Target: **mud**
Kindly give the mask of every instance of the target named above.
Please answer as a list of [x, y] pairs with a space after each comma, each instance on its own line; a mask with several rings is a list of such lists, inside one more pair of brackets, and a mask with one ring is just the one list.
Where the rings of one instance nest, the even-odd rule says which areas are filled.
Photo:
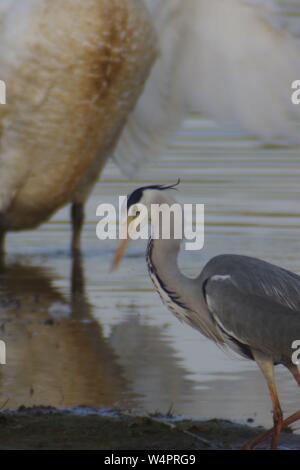
[[[95, 450], [99, 449], [112, 450], [198, 450], [239, 449], [245, 441], [262, 432], [262, 428], [252, 428], [246, 425], [236, 424], [228, 421], [214, 420], [200, 422], [157, 416], [135, 416], [119, 413], [115, 411], [103, 411], [80, 408], [69, 410], [60, 410], [52, 408], [22, 408], [16, 411], [3, 411], [0, 415], [0, 449], [85, 449]], [[300, 449], [300, 436], [295, 435], [291, 432], [282, 433], [281, 449]], [[263, 448], [269, 447], [267, 443]]]

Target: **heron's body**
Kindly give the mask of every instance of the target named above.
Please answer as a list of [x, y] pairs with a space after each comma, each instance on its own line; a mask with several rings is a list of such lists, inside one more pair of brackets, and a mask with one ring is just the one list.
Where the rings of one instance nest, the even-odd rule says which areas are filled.
[[[163, 301], [176, 317], [185, 322], [222, 346], [226, 345], [249, 359], [253, 359], [253, 349], [271, 358], [274, 364], [288, 364], [294, 351], [292, 346], [295, 341], [300, 340], [300, 276], [259, 259], [238, 255], [222, 255], [212, 258], [206, 265], [197, 279], [188, 279], [178, 271], [175, 251], [171, 257], [166, 249], [160, 249], [159, 244], [165, 242], [158, 240], [150, 240], [147, 258], [150, 276], [155, 287]], [[255, 334], [251, 332], [255, 324]], [[173, 275], [177, 272], [177, 278]]]
[[[280, 364], [288, 368], [300, 387], [300, 374], [294, 359], [295, 346], [300, 340], [300, 276], [262, 260], [246, 256], [236, 255], [220, 255], [213, 258], [205, 265], [198, 277], [188, 278], [178, 268], [177, 260], [181, 242], [175, 235], [184, 223], [182, 217], [168, 218], [170, 238], [160, 237], [161, 227], [156, 226], [160, 218], [161, 208], [172, 207], [175, 201], [170, 194], [174, 186], [161, 186], [157, 185], [138, 189], [131, 194], [127, 204], [130, 220], [139, 217], [135, 225], [139, 227], [146, 222], [139, 205], [145, 206], [148, 219], [156, 236], [148, 242], [147, 263], [151, 279], [162, 300], [175, 316], [191, 326], [222, 347], [229, 347], [244, 357], [256, 361], [263, 373], [268, 384], [273, 405], [274, 417], [274, 430], [268, 435], [273, 433], [272, 448], [277, 448], [281, 431], [284, 425], [289, 424], [300, 418], [300, 411], [284, 422], [275, 382], [274, 366]], [[127, 240], [121, 241], [114, 263], [116, 267], [123, 255]], [[261, 438], [251, 443], [251, 447], [260, 442]], [[138, 213], [132, 217], [135, 209]]]

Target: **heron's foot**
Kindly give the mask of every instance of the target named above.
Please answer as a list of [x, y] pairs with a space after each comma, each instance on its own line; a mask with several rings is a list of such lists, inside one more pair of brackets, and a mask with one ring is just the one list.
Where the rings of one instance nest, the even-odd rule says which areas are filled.
[[264, 442], [272, 435], [272, 439], [271, 450], [277, 450], [278, 448], [280, 436], [280, 430], [279, 432], [272, 428], [272, 430], [266, 432], [251, 440], [247, 442], [243, 445], [242, 450], [253, 450], [260, 444]]
[[247, 442], [242, 448], [242, 450], [253, 450], [260, 444], [265, 441], [272, 436], [272, 442], [271, 449], [274, 450], [278, 449], [280, 435], [281, 431], [297, 421], [300, 420], [300, 410], [287, 418], [282, 422], [280, 426], [279, 425], [265, 432], [253, 439]]
[[282, 428], [282, 427], [276, 428], [278, 427], [276, 427], [266, 432], [247, 442], [246, 443], [242, 448], [242, 450], [253, 450], [260, 444], [266, 441], [271, 435], [272, 437], [271, 450], [277, 450], [279, 445], [280, 439], [280, 435]]
[[272, 435], [274, 427], [272, 429], [261, 434], [255, 438], [248, 441], [243, 445], [242, 450], [254, 450], [257, 446], [265, 441]]

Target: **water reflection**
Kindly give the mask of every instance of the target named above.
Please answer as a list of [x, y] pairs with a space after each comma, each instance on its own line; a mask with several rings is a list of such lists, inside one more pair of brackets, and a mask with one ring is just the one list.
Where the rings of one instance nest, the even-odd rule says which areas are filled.
[[153, 413], [157, 412], [166, 413], [171, 409], [175, 412], [178, 405], [182, 400], [196, 392], [195, 388], [196, 382], [188, 378], [187, 372], [182, 365], [180, 358], [168, 339], [167, 326], [163, 328], [145, 324], [140, 316], [128, 315], [124, 321], [112, 328], [109, 340], [119, 358], [118, 362], [126, 372], [127, 377], [133, 389], [140, 397], [138, 404], [141, 411], [147, 410]]
[[103, 336], [99, 323], [92, 317], [91, 308], [84, 291], [84, 280], [81, 260], [77, 257], [72, 266], [72, 281], [70, 298], [66, 297], [60, 290], [53, 285], [53, 273], [46, 268], [38, 266], [29, 266], [14, 262], [2, 267], [0, 277], [0, 335], [7, 345], [7, 365], [0, 368], [0, 394], [2, 403], [8, 400], [6, 407], [13, 408], [23, 405], [75, 406], [80, 404], [108, 406], [119, 402], [127, 386], [120, 367], [117, 363], [115, 353]]
[[82, 260], [78, 257], [73, 261], [70, 277], [70, 296], [66, 295], [54, 285], [54, 273], [45, 267], [23, 265], [16, 261], [2, 266], [0, 274], [0, 335], [7, 345], [7, 365], [0, 368], [0, 397], [6, 408], [15, 408], [22, 405], [28, 406], [39, 405], [66, 407], [81, 405], [101, 407], [109, 406], [138, 409], [143, 396], [150, 393], [152, 397], [152, 410], [167, 410], [171, 403], [176, 403], [184, 393], [189, 393], [195, 384], [186, 378], [186, 371], [181, 367], [175, 351], [169, 344], [161, 328], [143, 324], [139, 316], [127, 316], [122, 323], [113, 327], [108, 338], [104, 337], [100, 322], [94, 319], [91, 306], [86, 295]]

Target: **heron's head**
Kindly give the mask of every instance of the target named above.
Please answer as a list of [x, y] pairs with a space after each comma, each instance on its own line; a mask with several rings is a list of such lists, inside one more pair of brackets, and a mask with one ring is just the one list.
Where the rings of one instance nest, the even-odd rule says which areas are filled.
[[171, 205], [175, 202], [173, 197], [171, 191], [176, 189], [180, 183], [179, 179], [176, 184], [170, 185], [155, 185], [142, 187], [137, 189], [130, 194], [127, 199], [127, 205], [126, 209], [127, 215], [127, 237], [120, 241], [115, 254], [112, 267], [113, 271], [117, 269], [125, 253], [131, 238], [131, 230], [135, 230], [137, 226], [141, 226], [144, 224], [152, 224], [151, 217], [153, 213], [152, 209], [155, 204], [160, 206], [163, 204]]

